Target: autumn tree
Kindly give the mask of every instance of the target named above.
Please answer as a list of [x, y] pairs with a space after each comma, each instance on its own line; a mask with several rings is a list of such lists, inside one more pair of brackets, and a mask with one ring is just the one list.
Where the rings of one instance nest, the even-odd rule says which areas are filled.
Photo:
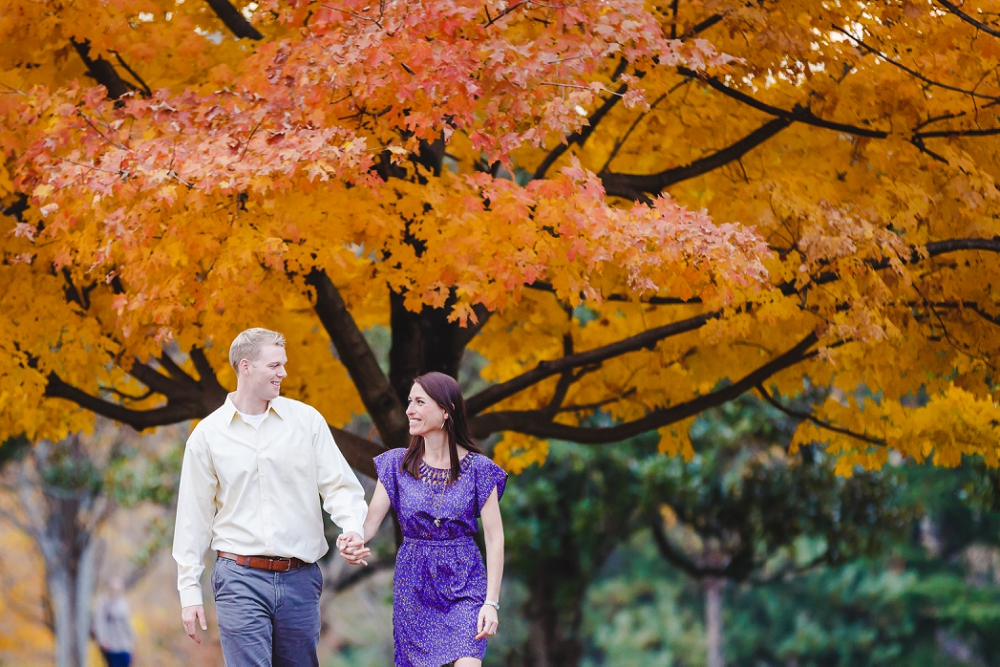
[[[513, 470], [544, 457], [549, 437], [602, 445], [658, 429], [663, 452], [691, 451], [686, 431], [693, 416], [765, 384], [789, 395], [801, 390], [803, 377], [835, 391], [803, 421], [795, 442], [827, 441], [842, 470], [881, 465], [892, 448], [911, 458], [951, 466], [970, 453], [997, 464], [997, 361], [1000, 348], [997, 169], [1000, 33], [984, 3], [884, 1], [843, 3], [700, 0], [553, 3], [449, 0], [359, 2], [149, 0], [70, 4], [13, 0], [0, 18], [3, 43], [19, 45], [0, 54], [3, 229], [0, 432], [56, 440], [100, 414], [142, 428], [202, 417], [219, 404], [234, 380], [224, 358], [231, 335], [249, 325], [269, 325], [288, 333], [292, 373], [285, 390], [320, 407], [352, 465], [371, 474], [371, 454], [406, 442], [405, 394], [414, 375], [434, 369], [456, 374], [463, 355], [480, 354], [488, 387], [468, 397], [475, 435], [504, 434], [494, 455]], [[381, 368], [365, 335], [379, 325], [392, 334], [387, 368]], [[364, 412], [374, 432], [351, 434], [343, 426]], [[862, 383], [871, 399], [854, 399]]]

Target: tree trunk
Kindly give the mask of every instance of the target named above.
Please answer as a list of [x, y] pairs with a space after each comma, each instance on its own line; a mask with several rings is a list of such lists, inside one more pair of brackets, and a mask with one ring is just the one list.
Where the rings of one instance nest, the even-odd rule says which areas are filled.
[[55, 652], [55, 663], [57, 667], [83, 667], [76, 623], [77, 607], [75, 579], [65, 564], [55, 564], [46, 562], [46, 581], [54, 616]]
[[91, 535], [84, 547], [77, 570], [76, 587], [76, 596], [77, 608], [75, 622], [77, 641], [80, 651], [80, 665], [87, 665], [88, 646], [91, 634], [91, 608], [90, 604], [95, 590], [97, 575], [96, 539]]
[[567, 565], [549, 562], [541, 563], [530, 585], [530, 597], [527, 608], [529, 624], [529, 630], [524, 663], [526, 667], [576, 667], [583, 658], [583, 646], [578, 637], [582, 617], [581, 608], [587, 584], [581, 581], [578, 595], [571, 601], [564, 601], [560, 606], [556, 604], [556, 591], [552, 585], [553, 577], [548, 574], [555, 568]]
[[703, 586], [705, 598], [707, 667], [724, 667], [723, 649], [722, 606], [722, 592], [725, 585], [725, 579], [711, 577], [704, 579]]
[[451, 298], [445, 308], [424, 307], [417, 313], [407, 310], [404, 304], [405, 296], [392, 290], [390, 297], [392, 342], [389, 354], [390, 382], [405, 406], [413, 379], [422, 374], [433, 371], [441, 372], [457, 378], [464, 346], [459, 343], [459, 324], [447, 321], [451, 309]]
[[47, 587], [53, 613], [55, 642], [55, 663], [57, 667], [86, 667], [90, 629], [90, 612], [89, 605], [94, 586], [93, 548], [88, 544], [82, 557], [74, 563], [72, 558], [57, 562], [45, 561]]

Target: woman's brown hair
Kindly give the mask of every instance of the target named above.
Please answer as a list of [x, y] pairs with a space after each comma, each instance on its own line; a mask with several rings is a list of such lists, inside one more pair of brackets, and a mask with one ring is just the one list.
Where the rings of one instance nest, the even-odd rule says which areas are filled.
[[[482, 450], [474, 441], [469, 432], [465, 404], [459, 385], [455, 379], [443, 373], [431, 372], [415, 378], [414, 384], [421, 386], [430, 398], [447, 413], [448, 417], [444, 422], [443, 429], [447, 436], [451, 466], [450, 482], [454, 482], [460, 474], [460, 463], [457, 447], [460, 445], [470, 451], [482, 454]], [[413, 435], [402, 460], [402, 468], [416, 479], [420, 479], [420, 463], [424, 454], [424, 437]]]

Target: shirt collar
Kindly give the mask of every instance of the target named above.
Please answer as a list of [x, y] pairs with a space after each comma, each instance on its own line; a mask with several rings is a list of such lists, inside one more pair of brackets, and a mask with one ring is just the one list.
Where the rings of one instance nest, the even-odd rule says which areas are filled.
[[[232, 393], [228, 394], [224, 403], [222, 416], [224, 417], [226, 424], [230, 424], [237, 414], [238, 410], [232, 400]], [[284, 420], [287, 414], [286, 407], [282, 402], [280, 398], [269, 401], [267, 410], [264, 412], [269, 412], [273, 411], [280, 419]]]

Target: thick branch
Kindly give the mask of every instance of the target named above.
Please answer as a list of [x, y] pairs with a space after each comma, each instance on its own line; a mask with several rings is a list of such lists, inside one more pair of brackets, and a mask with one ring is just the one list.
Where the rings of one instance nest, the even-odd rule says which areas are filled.
[[379, 366], [374, 354], [347, 308], [338, 290], [323, 269], [312, 269], [305, 281], [316, 290], [315, 310], [338, 352], [339, 358], [346, 368], [356, 387], [364, 405], [382, 436], [384, 442], [390, 447], [405, 446], [409, 438], [409, 428], [405, 410], [387, 378]]
[[[711, 312], [653, 329], [599, 348], [539, 363], [535, 368], [506, 382], [494, 385], [469, 398], [468, 405], [470, 415], [476, 415], [491, 406], [547, 378], [573, 368], [594, 364], [619, 355], [651, 346], [660, 340], [699, 328], [706, 322], [719, 316], [718, 312]], [[1000, 252], [1000, 236], [990, 239], [952, 239], [927, 243], [922, 250], [914, 246], [908, 259], [909, 263], [917, 263], [925, 259], [956, 251], [974, 250]], [[832, 271], [821, 273], [812, 280], [810, 284], [825, 284], [839, 279], [838, 273]], [[797, 293], [800, 289], [793, 283], [783, 283], [777, 287], [782, 293], [789, 295]], [[872, 260], [869, 265], [877, 271], [890, 267], [889, 258]], [[495, 417], [483, 415], [486, 422], [475, 420], [479, 424], [490, 423]], [[657, 302], [674, 303], [669, 297], [657, 297]], [[525, 423], [538, 421], [536, 413], [524, 413], [533, 416]], [[620, 296], [611, 296], [608, 300], [628, 300]], [[494, 428], [487, 432], [506, 429]], [[552, 287], [541, 284], [543, 289]]]
[[[135, 410], [91, 395], [66, 383], [54, 373], [50, 373], [45, 395], [49, 397], [67, 399], [92, 412], [129, 425], [138, 430], [203, 418], [219, 407], [225, 399], [225, 392], [221, 400], [208, 400], [206, 396], [192, 395], [189, 391], [176, 396], [167, 395], [167, 405], [149, 410]], [[338, 446], [351, 466], [359, 472], [374, 478], [376, 474], [372, 459], [386, 449], [360, 436], [341, 429], [329, 427]]]
[[101, 56], [96, 59], [90, 57], [90, 43], [88, 39], [78, 43], [73, 37], [69, 39], [87, 68], [89, 75], [98, 83], [106, 87], [109, 99], [118, 99], [129, 92], [129, 86], [118, 74], [113, 65]]
[[773, 375], [803, 360], [808, 354], [808, 349], [819, 340], [815, 333], [810, 333], [794, 347], [737, 381], [725, 387], [671, 407], [654, 410], [642, 418], [610, 427], [582, 427], [553, 422], [539, 411], [511, 411], [486, 413], [472, 418], [471, 424], [474, 435], [481, 438], [500, 431], [512, 431], [547, 439], [551, 438], [586, 444], [603, 444], [619, 442], [626, 439], [696, 415], [705, 410], [725, 403], [736, 398]]
[[[800, 122], [811, 125], [858, 136], [874, 138], [885, 138], [889, 136], [888, 132], [876, 130], [830, 121], [817, 117], [806, 107], [796, 106], [791, 110], [787, 110], [764, 103], [740, 91], [730, 87], [715, 77], [699, 77], [705, 84], [729, 97], [769, 115], [795, 122]], [[693, 70], [681, 67], [677, 71], [683, 76], [698, 76]]]
[[684, 166], [671, 168], [658, 173], [645, 175], [604, 172], [599, 175], [606, 190], [607, 194], [630, 199], [637, 199], [639, 193], [657, 194], [669, 186], [707, 173], [737, 159], [791, 125], [792, 121], [787, 118], [775, 118], [742, 139], [727, 147], [692, 162]]
[[666, 338], [698, 329], [708, 321], [719, 316], [718, 311], [700, 315], [652, 329], [608, 345], [583, 352], [564, 356], [558, 359], [540, 362], [535, 368], [506, 382], [491, 386], [468, 399], [467, 408], [470, 415], [474, 415], [508, 397], [551, 376], [573, 369], [602, 362], [607, 359], [644, 348], [652, 348], [658, 342]]
[[253, 27], [240, 11], [235, 8], [228, 0], [205, 0], [218, 17], [237, 38], [248, 38], [254, 40], [259, 40], [264, 37], [257, 29]]
[[86, 409], [119, 422], [127, 424], [138, 430], [203, 418], [221, 405], [224, 400], [210, 400], [205, 396], [193, 395], [186, 391], [173, 396], [167, 394], [167, 405], [149, 410], [134, 410], [89, 394], [68, 384], [52, 372], [49, 377], [44, 396], [69, 400]]
[[130, 374], [151, 389], [157, 393], [169, 396], [174, 395], [179, 396], [185, 393], [186, 383], [180, 378], [176, 378], [165, 375], [159, 372], [149, 365], [136, 361], [129, 371]]

